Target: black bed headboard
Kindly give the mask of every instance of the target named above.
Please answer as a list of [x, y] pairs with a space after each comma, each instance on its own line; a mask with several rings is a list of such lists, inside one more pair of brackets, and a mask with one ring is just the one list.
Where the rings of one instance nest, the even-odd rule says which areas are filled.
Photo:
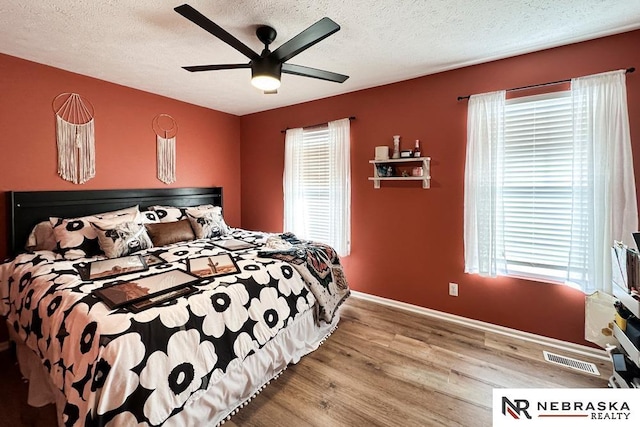
[[141, 210], [153, 205], [178, 206], [195, 206], [203, 204], [212, 204], [216, 206], [222, 206], [222, 187], [217, 187], [204, 188], [137, 189], [115, 190], [46, 191], [16, 192], [8, 192], [9, 221], [8, 230], [10, 254], [14, 255], [24, 250], [24, 245], [31, 230], [38, 222], [47, 220], [51, 217], [71, 218], [126, 208], [139, 204]]

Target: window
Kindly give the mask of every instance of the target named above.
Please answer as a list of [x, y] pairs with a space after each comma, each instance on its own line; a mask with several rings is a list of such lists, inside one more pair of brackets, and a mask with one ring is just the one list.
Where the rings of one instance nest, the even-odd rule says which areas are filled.
[[329, 136], [328, 125], [303, 131], [301, 154], [299, 158], [299, 174], [297, 178], [302, 188], [304, 205], [303, 210], [306, 214], [306, 227], [303, 238], [329, 243], [329, 233], [329, 223], [330, 219], [329, 206], [329, 201], [331, 185], [330, 178], [330, 165], [335, 162], [329, 149]]
[[[572, 225], [575, 218], [587, 219], [589, 206], [578, 205], [575, 212], [573, 191], [581, 191], [588, 186], [586, 174], [574, 174], [574, 163], [584, 164], [585, 150], [575, 149], [586, 144], [574, 144], [574, 131], [584, 138], [584, 130], [574, 129], [572, 100], [569, 92], [558, 92], [539, 96], [521, 98], [506, 101], [504, 113], [504, 149], [502, 183], [502, 197], [503, 207], [499, 221], [503, 230], [502, 248], [506, 262], [506, 274], [558, 281], [566, 281], [571, 247]], [[577, 278], [585, 273], [577, 272]]]
[[286, 137], [284, 183], [284, 230], [293, 232], [300, 238], [322, 242], [330, 245], [341, 255], [348, 255], [350, 250], [350, 156], [349, 119], [344, 119], [321, 126], [304, 129], [288, 129]]
[[634, 245], [631, 233], [638, 229], [638, 216], [626, 98], [625, 69], [572, 79], [570, 91], [505, 101], [505, 91], [470, 96], [467, 125], [467, 155], [465, 168], [464, 229], [465, 272], [490, 277], [506, 275], [570, 284], [590, 293], [599, 290], [611, 293], [611, 246], [615, 240]]

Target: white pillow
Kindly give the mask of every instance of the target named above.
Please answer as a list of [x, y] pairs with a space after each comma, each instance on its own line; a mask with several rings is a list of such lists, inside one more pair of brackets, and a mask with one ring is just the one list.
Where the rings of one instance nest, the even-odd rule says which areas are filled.
[[160, 222], [172, 222], [181, 220], [187, 218], [186, 212], [188, 209], [203, 210], [214, 208], [214, 206], [210, 204], [206, 205], [202, 205], [194, 207], [184, 207], [164, 206], [158, 205], [150, 206], [148, 209], [157, 213]]
[[109, 219], [92, 221], [91, 224], [96, 232], [100, 247], [108, 258], [115, 258], [127, 255], [137, 251], [153, 247], [153, 244], [145, 226], [135, 221], [122, 221], [117, 217]]
[[185, 211], [196, 236], [199, 239], [220, 237], [228, 234], [231, 231], [223, 219], [221, 207], [214, 207], [206, 209], [194, 208], [189, 208]]
[[149, 211], [144, 211], [140, 212], [139, 218], [137, 222], [142, 224], [155, 223], [159, 223], [160, 221], [158, 215], [155, 211], [147, 210]]

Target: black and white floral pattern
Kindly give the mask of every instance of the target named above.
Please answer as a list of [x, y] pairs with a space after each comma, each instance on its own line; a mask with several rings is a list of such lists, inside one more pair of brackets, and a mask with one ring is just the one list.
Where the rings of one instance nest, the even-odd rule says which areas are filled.
[[173, 222], [181, 220], [186, 218], [185, 209], [176, 208], [172, 207], [163, 207], [159, 206], [157, 207], [151, 207], [156, 214], [160, 222]]
[[227, 252], [206, 240], [186, 242], [149, 250], [167, 262], [151, 266], [148, 272], [135, 273], [95, 282], [83, 282], [71, 262], [58, 256], [38, 253], [24, 254], [2, 265], [0, 288], [0, 314], [5, 315], [17, 336], [40, 355], [54, 385], [63, 392], [67, 402], [63, 416], [65, 426], [98, 425], [160, 425], [214, 385], [223, 386], [225, 372], [232, 362], [240, 362], [264, 345], [303, 313], [313, 309], [316, 300], [295, 268], [283, 261], [258, 256], [258, 251], [268, 235], [234, 229], [233, 237], [256, 243], [258, 247], [230, 253], [241, 270], [240, 274], [204, 279], [196, 283], [197, 292], [135, 314], [122, 309], [112, 310], [91, 294], [91, 290], [117, 280], [129, 280], [169, 269], [187, 269], [186, 258]]
[[50, 220], [57, 246], [56, 250], [62, 254], [66, 259], [77, 259], [90, 256], [94, 256], [100, 252], [97, 234], [91, 225], [89, 219], [85, 218], [70, 219], [56, 218], [51, 218]]
[[156, 213], [158, 218], [160, 222], [172, 222], [181, 220], [187, 218], [187, 210], [204, 210], [213, 209], [214, 205], [208, 204], [206, 205], [201, 205], [194, 207], [185, 207], [163, 206], [157, 205], [151, 206], [147, 209]]
[[263, 288], [260, 292], [259, 297], [252, 300], [249, 309], [249, 314], [252, 320], [256, 322], [253, 329], [253, 336], [257, 339], [260, 344], [264, 344], [270, 339], [284, 326], [284, 322], [289, 318], [290, 312], [290, 308], [285, 298], [279, 295], [277, 289], [273, 288]]
[[216, 364], [218, 357], [213, 343], [209, 341], [201, 341], [199, 332], [193, 328], [189, 330], [178, 330], [168, 339], [166, 351], [158, 350], [152, 353], [148, 358], [145, 366], [140, 375], [140, 385], [151, 392], [150, 396], [145, 401], [143, 411], [145, 416], [152, 425], [158, 425], [167, 419], [171, 412], [176, 408], [181, 408], [189, 397], [200, 388], [204, 380]]
[[249, 315], [246, 307], [250, 298], [246, 288], [241, 284], [233, 284], [231, 285], [217, 287], [213, 292], [204, 292], [198, 297], [192, 298], [192, 302], [191, 307], [193, 314], [203, 317], [202, 330], [204, 334], [216, 338], [220, 338], [227, 329], [232, 332], [238, 332], [247, 322]]
[[139, 222], [143, 224], [152, 223], [156, 223], [160, 222], [158, 215], [155, 211], [142, 211], [139, 218]]

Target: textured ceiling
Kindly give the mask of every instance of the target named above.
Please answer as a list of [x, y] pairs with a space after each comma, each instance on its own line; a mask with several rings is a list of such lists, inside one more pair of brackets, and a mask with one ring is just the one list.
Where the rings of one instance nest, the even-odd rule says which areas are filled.
[[180, 67], [186, 65], [248, 62], [244, 56], [175, 12], [173, 8], [182, 3], [163, 0], [0, 0], [0, 52], [82, 74], [233, 114], [242, 115], [403, 80], [455, 68], [640, 28], [640, 0], [289, 0], [189, 0], [189, 4], [257, 52], [263, 47], [253, 34], [257, 25], [269, 24], [279, 32], [271, 50], [327, 15], [341, 26], [341, 30], [292, 59], [291, 63], [347, 74], [351, 77], [342, 84], [284, 74], [278, 95], [265, 95], [250, 85], [250, 69], [190, 73]]

